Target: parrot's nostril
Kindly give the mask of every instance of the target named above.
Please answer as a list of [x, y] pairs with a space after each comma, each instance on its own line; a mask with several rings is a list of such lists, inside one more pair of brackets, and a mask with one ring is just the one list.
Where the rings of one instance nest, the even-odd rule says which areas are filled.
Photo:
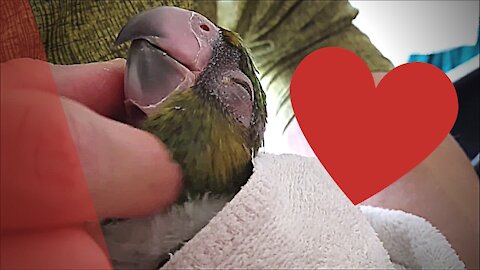
[[210, 28], [205, 24], [201, 24], [200, 27], [201, 29], [208, 32], [209, 30], [210, 32]]

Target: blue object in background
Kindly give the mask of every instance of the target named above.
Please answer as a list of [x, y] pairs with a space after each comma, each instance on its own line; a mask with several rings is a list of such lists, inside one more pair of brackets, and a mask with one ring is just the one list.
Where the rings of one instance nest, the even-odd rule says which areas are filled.
[[[480, 79], [480, 69], [478, 68], [453, 83], [457, 93], [459, 109], [456, 121], [450, 133], [460, 145], [470, 159], [478, 175], [480, 176], [479, 160], [480, 144], [480, 140], [477, 139], [480, 137], [480, 93], [479, 89]], [[427, 55], [411, 55], [408, 62], [422, 62], [431, 64], [439, 68], [445, 73], [459, 66], [473, 58], [479, 55], [480, 31], [479, 27], [477, 41], [475, 46], [463, 46]]]
[[466, 62], [479, 54], [480, 29], [479, 27], [477, 42], [475, 46], [463, 46], [440, 52], [431, 54], [424, 55], [414, 54], [410, 56], [408, 62], [422, 62], [431, 64], [441, 69], [445, 73]]

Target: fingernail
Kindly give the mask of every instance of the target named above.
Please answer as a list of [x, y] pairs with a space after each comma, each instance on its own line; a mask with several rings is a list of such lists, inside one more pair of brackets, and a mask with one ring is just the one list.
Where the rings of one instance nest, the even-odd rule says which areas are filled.
[[126, 59], [122, 58], [117, 58], [110, 60], [104, 63], [119, 64], [124, 64], [126, 63]]

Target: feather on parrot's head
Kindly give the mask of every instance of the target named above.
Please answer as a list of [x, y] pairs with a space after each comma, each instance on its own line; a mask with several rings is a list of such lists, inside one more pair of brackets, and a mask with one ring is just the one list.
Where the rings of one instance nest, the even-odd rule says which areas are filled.
[[238, 34], [219, 27], [203, 16], [195, 12], [174, 7], [159, 7], [144, 12], [130, 19], [120, 32], [116, 41], [116, 45], [132, 40], [128, 58], [125, 85], [125, 91], [128, 115], [134, 125], [140, 125], [146, 118], [159, 112], [164, 104], [174, 92], [192, 89], [196, 94], [222, 111], [239, 125], [247, 134], [256, 152], [261, 145], [266, 122], [266, 114], [265, 95], [257, 76], [255, 67], [248, 51]]

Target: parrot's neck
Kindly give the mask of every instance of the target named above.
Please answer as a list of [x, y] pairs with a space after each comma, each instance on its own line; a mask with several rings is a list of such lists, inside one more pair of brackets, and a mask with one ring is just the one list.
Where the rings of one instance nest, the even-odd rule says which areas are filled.
[[178, 202], [182, 202], [192, 197], [200, 196], [206, 193], [222, 195], [236, 193], [246, 183], [252, 172], [252, 150], [247, 140], [246, 131], [209, 101], [201, 98], [190, 89], [183, 91], [175, 91], [164, 102], [159, 113], [146, 119], [143, 125], [144, 129], [156, 135], [168, 147], [176, 161], [181, 165], [183, 173], [184, 191]]

